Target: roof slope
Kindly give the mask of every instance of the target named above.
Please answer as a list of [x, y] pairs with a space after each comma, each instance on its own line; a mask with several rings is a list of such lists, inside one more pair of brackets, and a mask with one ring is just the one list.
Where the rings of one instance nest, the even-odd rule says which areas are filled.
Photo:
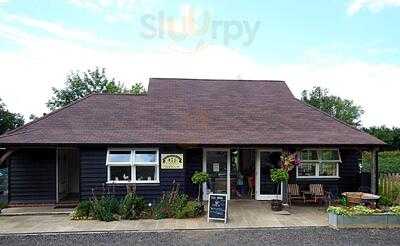
[[192, 144], [312, 144], [337, 145], [341, 144], [352, 145], [380, 145], [385, 144], [376, 138], [349, 126], [315, 109], [304, 104], [293, 96], [284, 82], [280, 81], [208, 80], [181, 79], [150, 79], [148, 96], [97, 94], [91, 95], [62, 109], [50, 114], [39, 120], [4, 135], [0, 137], [0, 144], [72, 144], [76, 143], [93, 144], [160, 144], [169, 143]]

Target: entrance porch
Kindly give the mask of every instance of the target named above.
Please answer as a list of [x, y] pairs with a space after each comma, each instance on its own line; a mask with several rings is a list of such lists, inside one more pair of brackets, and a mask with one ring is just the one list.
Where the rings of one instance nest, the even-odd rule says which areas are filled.
[[265, 200], [282, 199], [283, 193], [282, 184], [277, 185], [272, 182], [270, 176], [272, 169], [280, 167], [280, 158], [282, 151], [281, 149], [261, 149], [239, 148], [203, 148], [203, 171], [209, 174], [210, 178], [209, 182], [203, 185], [203, 199], [208, 200], [208, 194], [213, 193], [227, 194], [229, 200], [257, 200], [261, 201]]

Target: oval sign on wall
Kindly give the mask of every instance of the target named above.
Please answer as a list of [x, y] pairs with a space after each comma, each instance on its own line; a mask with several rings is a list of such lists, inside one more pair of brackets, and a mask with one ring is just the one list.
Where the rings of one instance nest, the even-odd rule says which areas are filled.
[[161, 157], [161, 169], [183, 169], [183, 154], [162, 154]]

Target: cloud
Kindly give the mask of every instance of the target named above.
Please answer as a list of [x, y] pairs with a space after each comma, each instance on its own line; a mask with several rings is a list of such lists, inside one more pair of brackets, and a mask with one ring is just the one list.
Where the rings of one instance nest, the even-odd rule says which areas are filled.
[[25, 16], [14, 15], [3, 13], [0, 20], [3, 20], [9, 24], [8, 27], [6, 25], [2, 25], [2, 31], [5, 32], [5, 29], [14, 29], [14, 34], [19, 31], [14, 28], [16, 24], [20, 24], [25, 27], [37, 29], [45, 32], [56, 37], [64, 40], [75, 41], [86, 43], [93, 45], [108, 46], [123, 46], [124, 44], [120, 42], [97, 37], [94, 33], [86, 31], [79, 30], [74, 28], [66, 28], [63, 24], [41, 20]]
[[135, 14], [139, 8], [141, 9], [145, 8], [148, 9], [154, 6], [156, 0], [93, 0], [68, 0], [68, 4], [69, 3], [74, 6], [91, 11], [92, 12], [103, 15], [105, 20], [109, 22], [128, 22], [133, 20]]
[[351, 0], [347, 10], [348, 15], [354, 15], [364, 8], [365, 8], [374, 13], [378, 12], [387, 7], [400, 7], [400, 0]]

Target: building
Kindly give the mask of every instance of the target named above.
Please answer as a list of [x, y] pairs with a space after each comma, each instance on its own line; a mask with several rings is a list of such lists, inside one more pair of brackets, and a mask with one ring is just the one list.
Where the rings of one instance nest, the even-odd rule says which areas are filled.
[[[202, 188], [205, 194], [210, 192], [227, 193], [231, 199], [248, 199], [267, 200], [275, 198], [278, 188], [281, 199], [285, 192], [271, 183], [269, 175], [271, 169], [279, 166], [280, 155], [284, 151], [301, 153], [303, 163], [290, 173], [290, 183], [297, 183], [304, 187], [311, 183], [321, 183], [328, 190], [339, 192], [357, 190], [361, 186], [359, 162], [362, 151], [371, 151], [375, 157], [384, 143], [377, 139], [297, 100], [283, 81], [212, 80], [188, 79], [155, 79], [150, 79], [148, 94], [143, 96], [102, 94], [92, 94], [24, 126], [0, 136], [0, 147], [7, 149], [0, 162], [9, 164], [9, 204], [54, 204], [76, 198], [87, 199], [93, 195], [108, 192], [121, 195], [125, 194], [127, 184], [135, 184], [136, 192], [150, 201], [156, 202], [162, 193], [171, 189], [172, 184], [179, 184], [181, 190], [194, 197], [198, 190], [191, 182], [191, 177], [195, 171], [207, 171], [211, 177], [210, 182]], [[371, 181], [371, 191], [376, 192], [377, 158], [373, 158]]]

